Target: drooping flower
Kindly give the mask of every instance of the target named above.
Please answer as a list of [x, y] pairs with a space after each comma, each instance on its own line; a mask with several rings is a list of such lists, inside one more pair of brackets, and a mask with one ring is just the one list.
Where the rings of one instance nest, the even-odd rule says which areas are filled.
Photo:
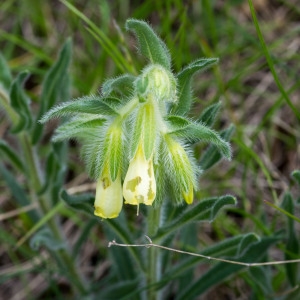
[[135, 155], [131, 161], [123, 184], [123, 195], [125, 200], [125, 204], [138, 205], [142, 203], [146, 205], [152, 205], [156, 195], [156, 183], [154, 175], [153, 162], [152, 158], [146, 160], [142, 147], [139, 145]]
[[196, 173], [193, 166], [192, 162], [187, 153], [184, 147], [176, 140], [169, 136], [165, 136], [165, 140], [167, 148], [168, 155], [167, 164], [168, 162], [167, 171], [170, 176], [173, 183], [174, 190], [177, 191], [175, 196], [176, 200], [180, 204], [182, 197], [188, 205], [193, 203], [194, 189], [196, 186]]
[[96, 192], [95, 203], [94, 205], [95, 209], [94, 214], [102, 218], [114, 218], [118, 217], [118, 216], [121, 211], [123, 203], [122, 191], [121, 178], [122, 177], [118, 176], [115, 181], [112, 181], [108, 171], [105, 170], [102, 175], [99, 179], [97, 183]]

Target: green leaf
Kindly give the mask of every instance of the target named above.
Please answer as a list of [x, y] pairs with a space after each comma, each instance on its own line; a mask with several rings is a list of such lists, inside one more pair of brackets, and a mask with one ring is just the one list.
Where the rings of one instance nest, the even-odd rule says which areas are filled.
[[44, 123], [53, 118], [56, 118], [66, 116], [82, 114], [95, 114], [99, 117], [104, 115], [113, 116], [118, 115], [117, 111], [110, 106], [99, 98], [92, 96], [88, 97], [84, 97], [76, 100], [65, 102], [53, 108], [49, 111], [41, 118], [40, 123]]
[[[208, 148], [201, 157], [200, 160], [199, 165], [202, 170], [206, 170], [210, 168], [220, 161], [223, 157], [220, 151], [216, 145], [210, 145]], [[229, 127], [220, 133], [220, 137], [225, 141], [229, 141], [235, 129], [234, 125], [230, 125]]]
[[[187, 286], [185, 290], [180, 291], [176, 298], [177, 300], [186, 299], [193, 299], [197, 296], [198, 297], [212, 287], [219, 284], [225, 280], [230, 276], [248, 267], [247, 266], [225, 263], [221, 262], [214, 266], [207, 272], [198, 279], [193, 282]], [[248, 245], [248, 248], [243, 255], [236, 259], [241, 262], [246, 262], [253, 263], [259, 261], [267, 252], [270, 246], [278, 241], [279, 237], [266, 237], [255, 243]]]
[[294, 180], [298, 183], [299, 186], [300, 184], [300, 170], [297, 170], [293, 171], [291, 175]]
[[209, 198], [210, 199], [201, 200], [198, 204], [193, 207], [187, 209], [178, 217], [171, 221], [167, 223], [162, 227], [158, 229], [157, 235], [152, 240], [157, 240], [167, 236], [174, 232], [174, 231], [191, 222], [207, 221], [212, 222], [215, 218], [218, 212], [223, 208], [228, 205], [236, 205], [236, 198], [230, 195], [225, 195], [225, 196]]
[[22, 161], [20, 158], [19, 154], [14, 151], [4, 140], [0, 139], [0, 151], [1, 157], [5, 156], [9, 159], [10, 163], [16, 167], [17, 169], [23, 173], [24, 173], [25, 169]]
[[165, 120], [169, 123], [172, 132], [176, 132], [176, 130], [180, 130], [185, 128], [191, 124], [191, 122], [187, 119], [185, 117], [174, 115], [169, 115], [165, 117]]
[[[110, 247], [108, 250], [108, 254], [110, 258], [114, 263], [111, 268], [117, 278], [121, 281], [125, 280], [129, 280], [138, 276], [136, 268], [132, 268], [133, 265], [136, 265], [134, 258], [135, 257], [130, 254], [134, 254], [127, 248], [121, 249], [118, 247]], [[116, 238], [116, 234], [113, 228], [109, 226], [104, 226], [104, 231], [106, 239], [110, 241], [114, 240]], [[126, 219], [123, 218], [124, 223], [122, 225], [127, 228], [123, 229], [124, 233], [127, 235], [127, 239], [133, 240], [131, 236], [127, 227]], [[116, 221], [120, 224], [120, 220]], [[136, 252], [134, 255], [139, 253]], [[141, 260], [141, 257], [138, 259]]]
[[0, 90], [2, 86], [3, 87], [5, 91], [9, 91], [10, 86], [12, 79], [12, 78], [11, 74], [10, 69], [6, 61], [6, 60], [2, 54], [0, 52]]
[[151, 63], [155, 64], [156, 63], [161, 65], [167, 69], [171, 71], [171, 58], [169, 54], [168, 50], [165, 44], [156, 34], [150, 26], [146, 22], [134, 19], [128, 19], [126, 22], [126, 29], [134, 32], [138, 40], [139, 46], [139, 50], [142, 55], [149, 59]]
[[85, 194], [77, 195], [69, 195], [64, 189], [61, 193], [61, 197], [64, 202], [65, 202], [71, 207], [76, 210], [87, 213], [90, 216], [95, 217], [94, 214], [94, 199], [95, 199], [94, 195], [86, 193]]
[[140, 299], [138, 298], [132, 298], [139, 286], [139, 279], [135, 278], [137, 279], [129, 280], [123, 280], [119, 282], [107, 285], [106, 287], [101, 289], [101, 291], [97, 294], [96, 292], [96, 298], [98, 299], [113, 300], [117, 299], [121, 300], [130, 299]]
[[16, 124], [12, 130], [13, 133], [18, 133], [23, 130], [26, 129], [30, 128], [32, 124], [32, 121], [31, 112], [29, 108], [30, 101], [25, 92], [23, 88], [24, 83], [28, 77], [28, 72], [26, 71], [21, 73], [17, 76], [17, 77], [13, 82], [10, 89], [10, 95], [11, 105], [18, 114], [19, 115], [19, 119], [18, 124]]
[[[287, 216], [287, 225], [288, 234], [287, 238], [286, 247], [287, 252], [285, 254], [285, 258], [286, 260], [295, 259], [299, 257], [299, 244], [297, 235], [295, 229], [294, 220], [291, 218]], [[298, 278], [298, 264], [286, 264], [285, 266], [288, 279], [291, 286], [295, 286], [296, 285], [298, 281], [297, 276]], [[286, 211], [292, 215], [294, 214], [294, 202], [292, 197], [290, 193], [286, 193], [283, 199], [282, 206]]]
[[[231, 159], [231, 151], [230, 144], [226, 141], [215, 131], [211, 129], [205, 125], [198, 123], [189, 122], [186, 126], [179, 128], [170, 132], [170, 134], [179, 137], [187, 139], [190, 143], [203, 142], [210, 143], [214, 144], [219, 151], [223, 156], [229, 160]], [[176, 122], [178, 123], [182, 122], [183, 118], [181, 117], [177, 117], [173, 116], [172, 119], [169, 118], [168, 120], [172, 120], [173, 127], [175, 119], [177, 119]]]
[[[256, 242], [258, 241], [257, 235], [253, 233], [248, 233], [248, 234], [231, 237], [207, 247], [199, 254], [209, 257], [215, 257], [219, 258], [224, 257], [234, 257], [239, 250], [241, 242], [245, 240]], [[188, 256], [183, 258], [164, 273], [164, 275], [159, 283], [155, 284], [155, 288], [161, 288], [170, 282], [174, 282], [174, 280], [180, 277], [187, 272], [191, 272], [190, 270], [195, 267], [197, 267], [202, 263], [207, 263], [208, 259], [202, 257]]]
[[193, 62], [187, 66], [181, 71], [177, 74], [178, 84], [178, 93], [179, 97], [177, 105], [172, 108], [172, 113], [180, 115], [184, 115], [188, 113], [191, 108], [192, 100], [192, 96], [191, 81], [193, 76], [198, 72], [203, 71], [212, 66], [218, 63], [218, 58], [202, 58]]
[[[250, 268], [248, 272], [251, 277], [251, 280], [257, 284], [264, 293], [264, 295], [271, 295], [273, 292], [271, 281], [272, 276], [271, 275], [268, 268], [262, 267], [253, 267], [255, 268]], [[261, 290], [260, 293], [261, 295]]]
[[42, 194], [48, 190], [51, 194], [52, 204], [55, 205], [59, 199], [59, 194], [64, 182], [65, 173], [67, 169], [66, 164], [67, 166], [67, 147], [66, 143], [56, 143], [51, 145], [52, 147], [51, 151], [47, 158], [45, 170], [45, 179], [44, 184], [38, 194]]
[[125, 74], [115, 78], [109, 79], [104, 82], [102, 86], [101, 93], [102, 91], [103, 96], [107, 97], [114, 93], [114, 92], [121, 95], [128, 96], [132, 95], [133, 89], [134, 91], [134, 86], [133, 84], [136, 78], [135, 76], [129, 74]]
[[59, 241], [58, 240], [54, 238], [52, 233], [48, 228], [44, 228], [36, 233], [31, 239], [30, 242], [30, 247], [34, 250], [38, 251], [40, 247], [44, 246], [50, 250], [56, 251], [65, 248], [66, 246], [65, 242]]
[[[37, 119], [39, 120], [45, 112], [51, 108], [57, 101], [62, 92], [65, 87], [66, 77], [68, 77], [67, 73], [71, 58], [71, 41], [69, 38], [61, 50], [58, 59], [55, 63], [50, 69], [47, 73], [43, 82], [42, 88], [42, 92], [40, 102], [40, 108]], [[33, 133], [32, 138], [34, 144], [39, 140], [42, 134], [43, 127], [41, 123], [36, 123]]]
[[56, 129], [55, 134], [52, 139], [55, 142], [73, 138], [86, 138], [90, 135], [92, 130], [100, 127], [104, 125], [106, 119], [97, 115], [85, 115], [83, 116], [75, 117], [69, 121], [64, 123]]
[[[10, 190], [13, 197], [13, 200], [16, 200], [17, 204], [22, 207], [31, 204], [31, 203], [28, 198], [27, 194], [21, 186], [16, 180], [16, 176], [14, 175], [1, 164], [0, 165], [0, 173], [5, 181], [7, 185], [7, 186]], [[30, 211], [25, 213], [28, 215], [32, 222], [36, 222], [40, 219], [36, 211]]]
[[206, 108], [201, 114], [198, 120], [198, 122], [202, 124], [210, 127], [213, 125], [217, 115], [219, 111], [221, 106], [221, 102], [219, 102], [214, 104], [213, 104]]
[[[133, 244], [133, 237], [128, 227], [128, 222], [126, 218], [125, 214], [121, 213], [118, 218], [114, 219], [106, 219], [104, 225], [108, 227], [110, 233], [110, 237], [114, 239], [122, 241], [125, 244]], [[137, 264], [138, 268], [139, 266], [140, 271], [145, 271], [145, 263], [144, 259], [141, 255], [141, 253], [137, 248], [131, 247], [127, 247], [129, 248], [123, 249], [127, 252], [130, 253], [133, 259]], [[120, 251], [119, 247], [115, 253], [114, 251], [114, 255], [120, 255]], [[118, 267], [122, 268], [122, 264]], [[100, 220], [99, 217], [98, 220]]]
[[73, 257], [75, 260], [79, 253], [81, 248], [85, 242], [86, 240], [90, 238], [90, 232], [94, 227], [94, 226], [98, 224], [97, 220], [93, 218], [93, 219], [88, 220], [83, 226], [80, 232], [80, 234], [73, 247], [72, 246], [72, 251]]

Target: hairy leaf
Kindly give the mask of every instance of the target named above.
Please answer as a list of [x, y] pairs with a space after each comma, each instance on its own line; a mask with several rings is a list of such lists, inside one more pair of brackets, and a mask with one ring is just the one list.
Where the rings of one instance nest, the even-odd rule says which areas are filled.
[[218, 63], [218, 58], [202, 58], [193, 62], [187, 66], [181, 71], [177, 74], [178, 84], [178, 93], [179, 97], [177, 105], [172, 108], [172, 113], [180, 115], [183, 115], [189, 112], [192, 102], [191, 81], [194, 74], [198, 72], [203, 71], [212, 66]]
[[149, 59], [151, 63], [156, 63], [161, 65], [170, 71], [171, 67], [171, 58], [169, 54], [168, 50], [165, 44], [156, 34], [150, 26], [146, 22], [134, 19], [128, 19], [126, 22], [126, 29], [134, 32], [138, 40], [139, 46], [139, 50], [143, 56]]
[[56, 129], [55, 134], [52, 139], [54, 142], [61, 141], [66, 139], [75, 138], [87, 138], [92, 135], [93, 130], [98, 128], [104, 125], [106, 120], [106, 119], [100, 116], [96, 115], [83, 115], [85, 116], [75, 117], [73, 118], [69, 121], [63, 124]]
[[[220, 161], [222, 159], [222, 155], [220, 151], [216, 145], [210, 145], [208, 148], [201, 157], [200, 160], [199, 165], [202, 170], [206, 170], [210, 168]], [[229, 141], [234, 131], [235, 127], [232, 125], [220, 133], [220, 137], [225, 141]]]
[[[58, 101], [58, 97], [63, 93], [62, 91], [66, 88], [68, 88], [65, 83], [66, 83], [66, 77], [68, 77], [67, 73], [71, 58], [71, 40], [67, 40], [60, 52], [58, 60], [54, 64], [47, 73], [43, 82], [42, 89], [40, 104], [40, 108], [37, 119], [38, 121], [42, 116], [48, 110]], [[32, 139], [34, 144], [39, 140], [42, 134], [43, 127], [41, 123], [36, 123], [33, 133]]]
[[219, 111], [221, 106], [221, 102], [220, 102], [213, 104], [208, 107], [205, 109], [203, 111], [200, 116], [198, 120], [198, 122], [210, 127], [213, 125], [217, 115]]
[[169, 235], [186, 224], [190, 222], [201, 221], [209, 221], [209, 222], [213, 221], [217, 214], [220, 209], [228, 205], [236, 205], [236, 198], [230, 195], [225, 195], [227, 196], [215, 197], [203, 200], [202, 200], [196, 205], [183, 211], [182, 215], [181, 215], [170, 222], [166, 223], [163, 227], [159, 228], [157, 235], [153, 239], [155, 240], [160, 239]]
[[105, 97], [109, 96], [115, 92], [115, 93], [126, 96], [130, 96], [132, 93], [134, 88], [133, 84], [136, 77], [132, 75], [128, 74], [125, 74], [118, 77], [106, 80], [103, 84], [102, 87], [101, 91], [103, 95]]
[[56, 118], [66, 116], [82, 114], [95, 114], [99, 116], [113, 116], [118, 114], [112, 107], [103, 101], [99, 98], [95, 97], [84, 97], [76, 100], [63, 103], [55, 107], [50, 110], [44, 115], [40, 121], [42, 124], [53, 118]]
[[[174, 130], [169, 133], [174, 136], [179, 137], [186, 139], [191, 143], [202, 142], [210, 143], [216, 146], [216, 147], [220, 152], [223, 156], [229, 160], [231, 159], [231, 151], [230, 144], [221, 137], [217, 132], [203, 124], [191, 122], [187, 120], [182, 117], [172, 116], [172, 118], [168, 118], [169, 123], [171, 120], [173, 128], [178, 127]], [[180, 122], [183, 126], [185, 119], [186, 125], [179, 128]]]

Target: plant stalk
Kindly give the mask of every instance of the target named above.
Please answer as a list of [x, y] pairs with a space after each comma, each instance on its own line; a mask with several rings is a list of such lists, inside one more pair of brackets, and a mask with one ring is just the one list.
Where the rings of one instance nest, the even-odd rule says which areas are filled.
[[[150, 300], [156, 300], [157, 298], [157, 291], [150, 286], [152, 285], [159, 281], [160, 277], [161, 270], [160, 269], [160, 256], [159, 249], [154, 247], [150, 247], [148, 250], [148, 271], [147, 284], [149, 288], [148, 291], [148, 295], [147, 299]], [[148, 236], [151, 240], [151, 237], [155, 236], [159, 227], [160, 221], [160, 214], [161, 210], [162, 209], [158, 208], [149, 207], [148, 216], [147, 218], [148, 222]]]
[[[19, 134], [20, 139], [28, 174], [31, 193], [34, 198], [39, 198], [38, 201], [41, 210], [44, 215], [49, 211], [48, 202], [44, 196], [38, 196], [38, 192], [42, 189], [42, 183], [41, 176], [39, 168], [38, 163], [35, 157], [34, 149], [31, 144], [28, 134], [24, 133]], [[69, 253], [66, 249], [61, 249], [54, 254], [59, 256], [59, 259], [62, 263], [65, 270], [70, 276], [79, 294], [83, 295], [87, 293], [84, 282], [84, 280], [80, 275], [78, 271], [74, 262]], [[64, 241], [59, 228], [54, 219], [53, 218], [48, 221], [49, 227], [55, 239], [59, 241]]]

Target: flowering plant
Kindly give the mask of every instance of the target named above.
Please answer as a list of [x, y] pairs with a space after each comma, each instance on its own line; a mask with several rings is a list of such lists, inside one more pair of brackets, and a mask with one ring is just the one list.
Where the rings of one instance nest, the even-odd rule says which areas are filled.
[[134, 32], [138, 39], [140, 53], [149, 59], [149, 63], [138, 76], [127, 74], [108, 80], [103, 84], [101, 95], [92, 95], [58, 105], [45, 114], [41, 121], [43, 123], [54, 117], [71, 116], [71, 118], [57, 129], [54, 140], [59, 141], [69, 138], [77, 138], [83, 143], [82, 154], [87, 166], [90, 176], [97, 180], [97, 185], [95, 203], [95, 215], [104, 218], [114, 218], [118, 216], [121, 210], [124, 196], [125, 204], [138, 205], [160, 205], [162, 200], [169, 195], [171, 200], [176, 204], [180, 204], [184, 201], [188, 204], [192, 204], [194, 197], [194, 192], [198, 187], [198, 175], [202, 172], [193, 156], [192, 145], [198, 142], [206, 142], [214, 144], [225, 158], [230, 159], [231, 155], [229, 143], [220, 137], [218, 133], [208, 126], [212, 124], [208, 122], [204, 118], [214, 118], [217, 110], [211, 108], [198, 120], [192, 120], [186, 117], [192, 105], [191, 78], [197, 72], [203, 70], [217, 63], [218, 59], [214, 58], [208, 59], [204, 58], [196, 60], [177, 74], [173, 74], [171, 68], [171, 58], [165, 45], [146, 22], [130, 19], [126, 23], [126, 28]]

